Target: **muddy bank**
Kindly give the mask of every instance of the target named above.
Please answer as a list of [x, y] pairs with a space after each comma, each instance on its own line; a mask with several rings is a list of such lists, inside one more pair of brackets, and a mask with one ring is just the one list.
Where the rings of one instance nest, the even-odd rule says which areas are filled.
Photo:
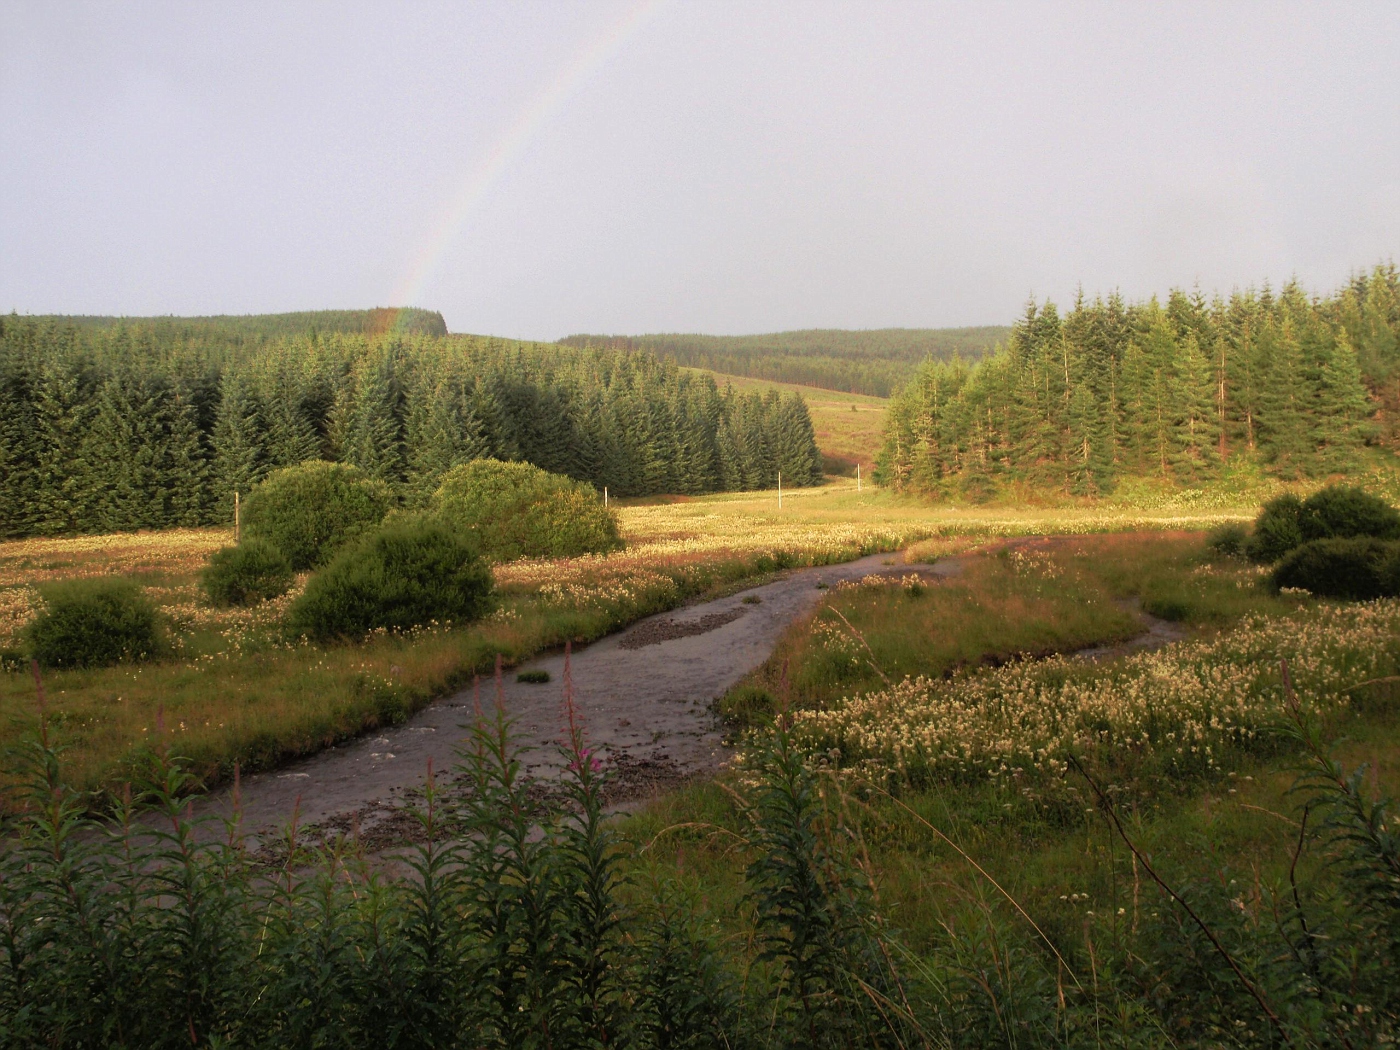
[[[711, 702], [768, 659], [787, 626], [811, 613], [827, 586], [873, 574], [951, 576], [960, 571], [965, 558], [956, 556], [931, 566], [911, 566], [890, 555], [875, 555], [844, 564], [790, 571], [783, 578], [721, 598], [640, 620], [626, 630], [574, 651], [571, 663], [575, 707], [585, 727], [590, 747], [611, 769], [608, 805], [619, 809], [718, 770], [728, 756]], [[242, 791], [245, 829], [262, 842], [297, 811], [300, 825], [331, 831], [355, 828], [370, 843], [402, 841], [414, 828], [403, 807], [420, 798], [430, 758], [441, 790], [454, 791], [453, 756], [479, 704], [489, 713], [497, 700], [498, 686], [490, 680], [481, 683], [478, 697], [471, 688], [437, 701], [398, 727], [345, 744], [283, 768], [246, 779]], [[564, 656], [558, 653], [533, 659], [504, 674], [498, 698], [514, 725], [528, 775], [539, 779], [543, 791], [564, 767], [555, 747], [564, 735], [562, 695]], [[1109, 659], [1180, 640], [1187, 633], [1182, 627], [1143, 613], [1136, 603], [1121, 602], [1141, 620], [1144, 631], [1130, 640], [1087, 648], [1072, 655], [1081, 659]], [[207, 812], [228, 813], [232, 802], [226, 789], [203, 803]], [[547, 683], [517, 683], [517, 672], [547, 672]]]
[[[946, 576], [957, 571], [958, 560], [914, 568], [889, 555], [874, 555], [843, 564], [791, 571], [781, 579], [728, 596], [644, 619], [622, 632], [575, 651], [571, 657], [575, 704], [584, 722], [591, 746], [615, 771], [612, 802], [619, 806], [718, 769], [727, 754], [709, 704], [770, 655], [784, 629], [814, 608], [825, 586], [874, 574], [920, 572]], [[469, 689], [430, 705], [403, 725], [345, 744], [278, 770], [247, 778], [242, 785], [244, 827], [258, 838], [287, 821], [296, 809], [301, 823], [331, 828], [356, 823], [365, 835], [400, 822], [399, 809], [421, 791], [430, 757], [448, 787], [455, 750], [475, 712], [473, 692]], [[530, 774], [546, 779], [561, 768], [553, 747], [563, 732], [561, 695], [564, 655], [554, 654], [529, 661], [505, 675], [500, 702], [513, 720], [521, 745], [535, 749], [524, 757]], [[228, 812], [231, 798], [227, 789], [212, 796], [204, 805], [212, 812]], [[518, 683], [518, 671], [545, 671], [552, 680], [541, 684]], [[482, 682], [482, 705], [495, 703], [495, 684]]]

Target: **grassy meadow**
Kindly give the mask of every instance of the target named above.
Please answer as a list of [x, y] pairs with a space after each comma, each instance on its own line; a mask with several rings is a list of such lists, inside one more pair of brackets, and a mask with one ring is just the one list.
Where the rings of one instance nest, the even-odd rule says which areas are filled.
[[[1091, 507], [1028, 509], [935, 507], [840, 479], [818, 488], [786, 491], [779, 509], [776, 491], [623, 502], [618, 509], [627, 549], [613, 555], [554, 560], [521, 560], [496, 567], [499, 599], [494, 613], [472, 625], [437, 624], [402, 636], [377, 635], [362, 644], [321, 647], [284, 638], [276, 618], [297, 593], [249, 610], [215, 609], [201, 599], [196, 576], [210, 553], [232, 540], [228, 529], [192, 529], [0, 543], [0, 649], [14, 651], [44, 583], [75, 577], [112, 574], [137, 580], [159, 604], [168, 622], [168, 649], [162, 660], [98, 669], [48, 673], [50, 710], [68, 748], [65, 760], [74, 783], [91, 791], [138, 776], [161, 718], [176, 745], [209, 784], [230, 774], [235, 763], [258, 769], [318, 750], [375, 726], [397, 722], [422, 705], [489, 668], [499, 654], [509, 665], [548, 647], [598, 638], [639, 618], [786, 567], [843, 560], [876, 551], [951, 549], [974, 537], [1154, 528], [1204, 527], [1248, 513], [1165, 509], [1142, 513]], [[0, 745], [12, 744], [34, 729], [36, 716], [32, 681], [13, 659], [0, 677]]]
[[[1326, 755], [1373, 801], [1400, 792], [1400, 600], [1342, 604], [1268, 590], [1257, 567], [1209, 551], [1201, 532], [1080, 535], [1028, 543], [980, 542], [956, 577], [874, 578], [830, 590], [810, 619], [792, 626], [767, 664], [720, 701], [739, 734], [762, 753], [772, 720], [779, 717], [809, 762], [831, 812], [854, 842], [881, 906], [908, 951], [938, 960], [939, 994], [996, 1045], [1063, 1045], [1047, 1030], [1034, 1037], [1022, 1025], [1064, 1023], [1065, 1003], [1092, 986], [1095, 1045], [1190, 1045], [1199, 1023], [1218, 1023], [1229, 988], [1195, 996], [1195, 977], [1220, 965], [1183, 912], [1156, 886], [1138, 856], [1184, 894], [1240, 955], [1297, 900], [1337, 877], [1315, 815], [1309, 827], [1299, 775], [1317, 766], [1298, 731], [1298, 718], [1315, 730]], [[743, 753], [727, 782], [700, 784], [659, 799], [623, 827], [643, 871], [665, 870], [695, 887], [713, 916], [740, 915], [747, 899], [740, 874], [754, 857], [741, 785], [756, 774]], [[1123, 609], [1139, 603], [1169, 614], [1185, 636], [1155, 651], [1112, 651], [1095, 661], [1048, 655], [1131, 634]], [[1296, 717], [1284, 696], [1279, 659], [1287, 659], [1299, 702]], [[927, 555], [968, 546], [937, 539], [919, 545]], [[1103, 789], [1125, 831], [1117, 833], [1093, 787]], [[1267, 1044], [1268, 1032], [1240, 1032], [1240, 1045]], [[1254, 980], [1266, 964], [1247, 954]]]
[[770, 389], [801, 394], [807, 405], [812, 421], [818, 448], [823, 455], [827, 473], [854, 476], [859, 463], [868, 477], [883, 438], [884, 422], [889, 399], [816, 387], [710, 372], [721, 390], [731, 384], [738, 393], [765, 392]]

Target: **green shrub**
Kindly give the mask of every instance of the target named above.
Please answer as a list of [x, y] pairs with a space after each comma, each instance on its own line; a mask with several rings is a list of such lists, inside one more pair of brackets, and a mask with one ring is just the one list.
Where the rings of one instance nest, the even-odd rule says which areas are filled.
[[496, 562], [523, 557], [565, 557], [610, 551], [622, 547], [616, 520], [591, 485], [545, 471], [526, 463], [508, 463], [486, 459], [459, 466], [448, 472], [432, 501], [432, 515], [450, 529], [464, 532], [475, 540], [483, 556]]
[[1218, 553], [1227, 556], [1236, 557], [1244, 554], [1249, 540], [1249, 533], [1246, 527], [1238, 523], [1228, 523], [1211, 530], [1207, 538], [1207, 545]]
[[436, 523], [404, 518], [385, 525], [339, 552], [327, 567], [315, 575], [289, 612], [288, 624], [293, 633], [321, 640], [361, 636], [375, 628], [406, 629], [434, 622], [470, 620], [484, 612], [493, 584], [491, 575], [469, 539]]
[[317, 461], [307, 461], [275, 472], [253, 489], [245, 502], [242, 518], [245, 538], [267, 540], [281, 550], [296, 571], [306, 570], [327, 562], [339, 548], [382, 522], [394, 502], [388, 486], [365, 476], [354, 466]]
[[1273, 563], [1304, 542], [1301, 524], [1302, 502], [1295, 494], [1287, 493], [1265, 503], [1255, 522], [1253, 532], [1247, 544], [1246, 553], [1251, 560], [1261, 563]]
[[517, 683], [538, 684], [542, 684], [547, 683], [552, 679], [548, 671], [540, 669], [534, 669], [519, 672], [516, 676]]
[[1334, 485], [1318, 491], [1304, 501], [1291, 494], [1285, 494], [1265, 504], [1255, 524], [1253, 535], [1248, 542], [1246, 552], [1253, 561], [1264, 563], [1276, 562], [1291, 551], [1310, 541], [1336, 538], [1367, 537], [1382, 540], [1400, 539], [1400, 512], [1380, 498], [1357, 488]]
[[93, 667], [149, 657], [160, 649], [160, 633], [156, 609], [140, 587], [127, 579], [103, 578], [64, 581], [43, 588], [44, 607], [27, 628], [27, 638], [32, 655], [45, 667]]
[[1300, 523], [1304, 539], [1311, 540], [1362, 536], [1385, 540], [1400, 539], [1400, 512], [1380, 498], [1357, 488], [1333, 485], [1319, 491], [1304, 501], [1301, 508]]
[[294, 572], [287, 558], [278, 547], [267, 540], [252, 538], [237, 546], [227, 547], [215, 552], [201, 575], [201, 587], [214, 605], [246, 605], [281, 596], [289, 589], [294, 579]]
[[1313, 540], [1300, 546], [1284, 557], [1272, 574], [1271, 581], [1276, 588], [1302, 588], [1318, 596], [1355, 600], [1364, 600], [1400, 594], [1400, 544], [1367, 537], [1340, 538]]

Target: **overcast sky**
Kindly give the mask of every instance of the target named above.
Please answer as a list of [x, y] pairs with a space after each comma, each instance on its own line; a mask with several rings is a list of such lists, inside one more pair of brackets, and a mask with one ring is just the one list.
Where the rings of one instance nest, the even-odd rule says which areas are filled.
[[0, 0], [0, 310], [145, 314], [245, 313], [397, 304], [441, 309], [451, 330], [550, 340], [572, 332], [752, 332], [811, 327], [949, 326], [1008, 322], [1030, 295], [1070, 300], [1076, 288], [1141, 296], [1199, 282], [1207, 291], [1298, 277], [1316, 291], [1329, 291], [1354, 271], [1400, 255], [1400, 4], [966, 4], [560, 3], [96, 4]]

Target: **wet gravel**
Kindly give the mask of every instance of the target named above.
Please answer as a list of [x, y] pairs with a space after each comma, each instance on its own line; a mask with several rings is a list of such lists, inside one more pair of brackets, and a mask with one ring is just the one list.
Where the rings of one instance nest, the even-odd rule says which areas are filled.
[[[825, 587], [875, 574], [906, 574], [917, 570], [888, 555], [874, 555], [843, 564], [791, 571], [770, 583], [638, 622], [628, 630], [573, 651], [571, 665], [575, 705], [595, 754], [615, 771], [609, 804], [624, 808], [720, 767], [729, 755], [710, 703], [766, 659], [789, 624], [812, 611]], [[497, 684], [483, 681], [478, 696], [468, 689], [433, 703], [400, 726], [357, 739], [277, 770], [244, 779], [242, 786], [243, 826], [256, 838], [270, 843], [293, 814], [310, 830], [355, 828], [363, 837], [386, 841], [413, 831], [404, 804], [421, 795], [429, 760], [438, 772], [438, 785], [451, 790], [454, 755], [477, 708], [499, 702], [513, 721], [528, 775], [544, 783], [556, 778], [566, 765], [556, 750], [566, 727], [561, 696], [565, 655], [557, 652], [526, 662]], [[202, 805], [206, 812], [227, 813], [232, 809], [229, 791], [216, 792]], [[546, 670], [553, 679], [547, 685], [515, 682], [515, 671]], [[947, 575], [957, 572], [958, 561], [918, 568], [922, 574]]]

